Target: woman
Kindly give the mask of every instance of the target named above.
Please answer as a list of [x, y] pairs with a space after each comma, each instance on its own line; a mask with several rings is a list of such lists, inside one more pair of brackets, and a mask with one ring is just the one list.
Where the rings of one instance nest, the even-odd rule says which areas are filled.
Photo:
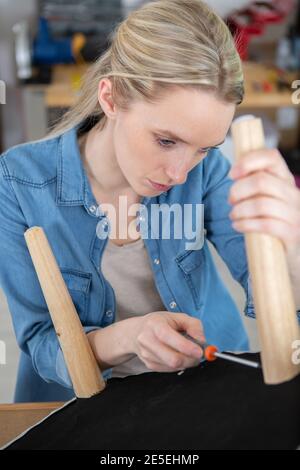
[[[182, 332], [217, 345], [219, 349], [248, 350], [248, 339], [238, 311], [215, 268], [205, 238], [200, 245], [191, 247], [186, 232], [177, 238], [173, 233], [178, 224], [178, 213], [168, 219], [164, 213], [162, 226], [168, 224], [172, 235], [163, 238], [160, 226], [154, 227], [149, 217], [150, 209], [189, 205], [203, 208], [206, 238], [214, 244], [235, 278], [244, 288], [247, 295], [246, 315], [254, 315], [244, 244], [243, 232], [262, 231], [280, 237], [285, 244], [295, 292], [300, 279], [300, 197], [293, 178], [277, 149], [251, 153], [229, 173], [230, 166], [217, 147], [225, 139], [237, 105], [243, 99], [243, 83], [241, 63], [226, 24], [203, 3], [197, 0], [163, 0], [149, 3], [133, 13], [116, 28], [109, 48], [88, 71], [78, 102], [66, 115], [47, 139], [15, 147], [2, 155], [0, 189], [2, 202], [0, 212], [1, 284], [7, 297], [19, 345], [22, 350], [15, 401], [65, 400], [74, 395], [62, 353], [24, 239], [24, 230], [33, 225], [42, 226], [45, 230], [97, 360], [105, 378], [151, 371], [173, 371], [198, 365], [202, 357], [202, 350], [183, 336]], [[128, 218], [121, 209], [124, 198], [131, 209]], [[114, 218], [112, 208], [122, 217]]]

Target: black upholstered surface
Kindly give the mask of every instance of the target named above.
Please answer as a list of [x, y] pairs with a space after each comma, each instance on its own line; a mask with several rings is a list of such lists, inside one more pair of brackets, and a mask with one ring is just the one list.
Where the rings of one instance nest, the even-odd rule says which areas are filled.
[[[295, 449], [300, 443], [300, 376], [284, 384], [273, 386], [263, 384], [262, 371], [220, 360], [187, 370], [181, 376], [176, 373], [151, 373], [127, 377], [123, 379], [115, 378], [108, 381], [106, 389], [100, 394], [89, 399], [78, 399], [50, 417], [10, 446], [9, 449], [86, 449], [109, 450], [158, 450], [247, 449]], [[259, 360], [257, 355], [245, 354], [243, 357]]]

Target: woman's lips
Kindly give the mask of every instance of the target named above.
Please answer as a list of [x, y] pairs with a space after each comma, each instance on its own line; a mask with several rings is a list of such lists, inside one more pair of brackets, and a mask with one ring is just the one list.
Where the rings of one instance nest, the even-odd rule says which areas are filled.
[[165, 191], [171, 188], [171, 186], [163, 185], [155, 182], [149, 179], [148, 180], [154, 189]]

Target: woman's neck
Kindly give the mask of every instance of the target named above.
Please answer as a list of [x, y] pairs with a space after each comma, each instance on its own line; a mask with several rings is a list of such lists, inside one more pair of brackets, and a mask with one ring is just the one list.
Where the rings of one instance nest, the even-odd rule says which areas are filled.
[[117, 161], [113, 144], [113, 126], [108, 122], [101, 131], [96, 124], [91, 130], [79, 137], [79, 148], [85, 170], [92, 184], [97, 187], [98, 191], [108, 195], [118, 195], [132, 193], [132, 189], [122, 173]]

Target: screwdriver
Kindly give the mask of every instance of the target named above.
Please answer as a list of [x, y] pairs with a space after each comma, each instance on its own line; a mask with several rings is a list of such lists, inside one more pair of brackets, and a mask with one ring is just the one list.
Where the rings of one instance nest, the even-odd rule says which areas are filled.
[[261, 365], [257, 362], [252, 361], [241, 358], [235, 355], [231, 355], [224, 353], [219, 352], [217, 347], [213, 345], [209, 345], [205, 343], [203, 343], [189, 335], [188, 333], [182, 333], [185, 337], [201, 347], [203, 351], [205, 359], [210, 362], [214, 361], [218, 358], [235, 362], [247, 366], [255, 368], [261, 368]]

